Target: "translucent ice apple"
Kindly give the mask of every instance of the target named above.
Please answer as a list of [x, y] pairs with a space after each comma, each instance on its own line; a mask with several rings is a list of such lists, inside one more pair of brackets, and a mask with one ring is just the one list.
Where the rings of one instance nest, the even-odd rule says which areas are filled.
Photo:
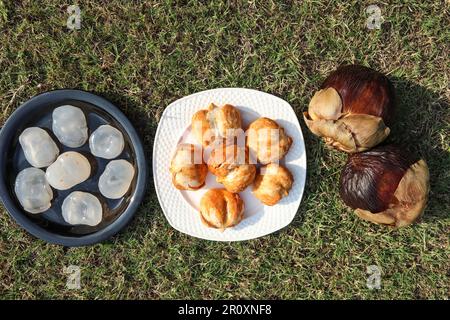
[[24, 130], [19, 137], [19, 142], [24, 152], [26, 160], [34, 167], [39, 168], [47, 167], [54, 162], [59, 153], [59, 150], [57, 146], [50, 136], [45, 130], [38, 127], [31, 127]]
[[44, 171], [37, 168], [30, 167], [23, 170], [16, 177], [14, 189], [17, 197], [24, 210], [34, 214], [43, 212], [50, 208], [53, 195], [52, 189], [46, 180]]
[[82, 146], [87, 141], [88, 135], [88, 130], [85, 116], [80, 108], [69, 105], [64, 105], [54, 109], [52, 116], [52, 128], [53, 132], [62, 144], [69, 147], [74, 148]]
[[77, 152], [69, 151], [60, 155], [53, 164], [48, 167], [46, 171], [46, 178], [50, 185], [56, 189], [61, 190], [66, 190], [84, 181], [89, 178], [91, 171], [91, 167], [89, 162], [85, 156]]
[[107, 159], [112, 159], [118, 157], [122, 153], [124, 146], [124, 139], [122, 133], [117, 129], [109, 125], [102, 125], [95, 130], [91, 135], [89, 139], [89, 146], [92, 154], [95, 156]]
[[100, 202], [97, 197], [89, 193], [85, 192], [78, 191], [74, 191], [67, 196], [64, 200], [62, 206], [62, 216], [66, 222], [72, 225], [85, 225], [94, 226], [98, 224], [102, 221], [102, 206]]
[[98, 185], [101, 193], [104, 196], [111, 199], [118, 199], [125, 195], [129, 188], [131, 183], [134, 176], [135, 170], [132, 164], [125, 160], [114, 160], [109, 162], [101, 176], [100, 176]]

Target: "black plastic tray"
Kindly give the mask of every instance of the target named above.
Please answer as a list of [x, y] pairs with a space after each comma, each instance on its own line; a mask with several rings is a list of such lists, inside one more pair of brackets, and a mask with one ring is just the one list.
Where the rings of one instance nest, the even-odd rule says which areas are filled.
[[[48, 242], [68, 246], [78, 246], [89, 245], [103, 241], [121, 230], [131, 219], [143, 198], [145, 190], [147, 175], [146, 160], [141, 142], [133, 126], [121, 111], [107, 100], [96, 95], [84, 91], [74, 90], [56, 90], [37, 95], [18, 108], [8, 119], [0, 132], [0, 196], [5, 207], [16, 222], [33, 235]], [[69, 189], [64, 191], [53, 189], [54, 195], [51, 208], [41, 214], [32, 214], [23, 210], [14, 192], [14, 184], [17, 174], [22, 170], [31, 166], [26, 160], [18, 139], [23, 130], [31, 126], [35, 126], [45, 129], [57, 144], [61, 153], [72, 150], [84, 154], [90, 161], [92, 168], [92, 173], [88, 180]], [[89, 136], [99, 125], [110, 124], [121, 131], [125, 140], [124, 152], [115, 159], [125, 159], [134, 165], [136, 172], [130, 188], [126, 195], [120, 199], [114, 200], [103, 197], [99, 192], [97, 182], [109, 160], [96, 157], [90, 154], [88, 142], [78, 148], [71, 148], [61, 145], [52, 132], [52, 113], [55, 107], [67, 104], [79, 107], [85, 114], [88, 126]], [[93, 227], [82, 225], [73, 226], [66, 223], [63, 219], [61, 213], [61, 205], [66, 196], [74, 191], [87, 191], [97, 196], [103, 205], [103, 221], [98, 225]]]

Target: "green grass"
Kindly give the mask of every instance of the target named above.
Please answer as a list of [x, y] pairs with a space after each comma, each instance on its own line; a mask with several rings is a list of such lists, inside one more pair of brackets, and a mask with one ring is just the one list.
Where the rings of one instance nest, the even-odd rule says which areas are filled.
[[[396, 86], [399, 100], [399, 114], [390, 140], [408, 145], [425, 157], [431, 171], [431, 191], [429, 205], [421, 223], [399, 230], [391, 230], [361, 221], [343, 205], [338, 194], [338, 178], [346, 156], [327, 148], [302, 125], [307, 149], [308, 167], [307, 185], [300, 209], [292, 224], [280, 231], [260, 239], [238, 243], [218, 243], [199, 240], [180, 233], [170, 227], [161, 211], [150, 179], [147, 195], [131, 225], [123, 232], [106, 243], [84, 248], [65, 248], [47, 244], [30, 236], [15, 224], [2, 207], [0, 217], [0, 297], [4, 299], [29, 298], [176, 298], [395, 299], [447, 299], [449, 294], [450, 166], [450, 59], [450, 6], [448, 1], [368, 1], [380, 5], [385, 21], [379, 31], [366, 29], [366, 5], [358, 1], [289, 1], [284, 4], [262, 1], [230, 1], [226, 4], [204, 4], [197, 1], [138, 2], [118, 1], [79, 1], [82, 12], [81, 31], [69, 31], [66, 27], [66, 6], [57, 1], [0, 1], [0, 99], [2, 124], [19, 105], [38, 93], [59, 88], [79, 88], [97, 93], [113, 101], [132, 121], [143, 139], [150, 164], [153, 139], [160, 115], [168, 104], [185, 95], [216, 87], [249, 87], [275, 94], [290, 102], [299, 117], [326, 74], [344, 62], [358, 62], [389, 74]], [[72, 264], [81, 266], [81, 290], [68, 290], [63, 267]], [[373, 264], [382, 268], [381, 290], [369, 290], [366, 286], [366, 267]]]

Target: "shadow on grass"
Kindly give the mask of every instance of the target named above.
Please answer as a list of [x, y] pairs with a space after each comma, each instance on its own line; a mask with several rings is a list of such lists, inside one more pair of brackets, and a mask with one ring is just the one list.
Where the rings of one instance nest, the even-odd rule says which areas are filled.
[[[404, 148], [410, 152], [419, 155], [426, 160], [430, 171], [430, 194], [428, 204], [421, 221], [432, 223], [447, 217], [450, 207], [448, 200], [450, 196], [450, 151], [446, 149], [446, 140], [448, 136], [450, 113], [450, 104], [447, 98], [411, 81], [399, 78], [390, 77], [396, 89], [397, 109], [394, 124], [391, 128], [391, 133], [385, 143], [394, 143]], [[338, 192], [338, 179], [341, 168], [338, 169], [339, 173], [335, 174], [333, 169], [323, 168], [322, 159], [327, 154], [337, 160], [336, 164], [343, 160], [342, 168], [345, 162], [346, 156], [336, 151], [328, 152], [323, 142], [312, 134], [306, 126], [300, 114], [297, 114], [304, 132], [308, 163], [308, 171], [304, 196], [298, 213], [293, 222], [293, 227], [299, 227], [303, 224], [305, 209], [315, 206], [313, 201], [317, 201], [317, 195], [320, 191], [321, 179], [317, 178], [323, 175], [337, 177], [331, 182], [337, 184], [325, 189], [332, 192]]]
[[396, 119], [387, 142], [392, 142], [404, 147], [408, 150], [417, 154], [426, 160], [430, 171], [430, 195], [428, 205], [422, 220], [427, 222], [431, 222], [448, 216], [449, 208], [448, 200], [450, 196], [450, 151], [445, 149], [445, 141], [448, 137], [450, 106], [448, 99], [441, 95], [411, 81], [399, 78], [391, 78], [395, 86], [397, 95], [397, 104]]

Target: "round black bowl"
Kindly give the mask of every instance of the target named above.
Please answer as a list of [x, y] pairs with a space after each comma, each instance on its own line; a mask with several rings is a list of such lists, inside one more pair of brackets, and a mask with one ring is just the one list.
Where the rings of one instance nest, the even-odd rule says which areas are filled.
[[[111, 103], [103, 98], [87, 92], [76, 90], [56, 90], [37, 95], [18, 108], [7, 120], [0, 132], [0, 196], [5, 207], [14, 220], [31, 234], [41, 239], [51, 243], [67, 246], [82, 246], [89, 245], [103, 241], [120, 231], [130, 221], [143, 198], [145, 190], [147, 177], [146, 161], [141, 141], [133, 126], [121, 111]], [[46, 130], [57, 144], [60, 150], [60, 154], [70, 150], [82, 153], [90, 160], [92, 167], [92, 173], [90, 178], [68, 190], [64, 191], [53, 189], [54, 195], [51, 208], [41, 214], [31, 214], [23, 210], [14, 192], [14, 184], [17, 174], [22, 170], [31, 166], [26, 160], [18, 139], [23, 130], [33, 126], [41, 127]], [[52, 113], [55, 107], [67, 104], [79, 107], [85, 113], [90, 135], [99, 125], [110, 124], [121, 131], [125, 140], [125, 148], [121, 155], [115, 159], [125, 159], [134, 165], [136, 172], [128, 193], [120, 199], [114, 200], [103, 197], [100, 193], [97, 186], [98, 180], [109, 160], [94, 157], [89, 151], [88, 142], [78, 148], [70, 148], [62, 145], [51, 131], [52, 123]], [[74, 191], [86, 191], [98, 196], [103, 206], [103, 221], [95, 227], [80, 225], [73, 226], [64, 221], [61, 214], [61, 205], [66, 196]]]

